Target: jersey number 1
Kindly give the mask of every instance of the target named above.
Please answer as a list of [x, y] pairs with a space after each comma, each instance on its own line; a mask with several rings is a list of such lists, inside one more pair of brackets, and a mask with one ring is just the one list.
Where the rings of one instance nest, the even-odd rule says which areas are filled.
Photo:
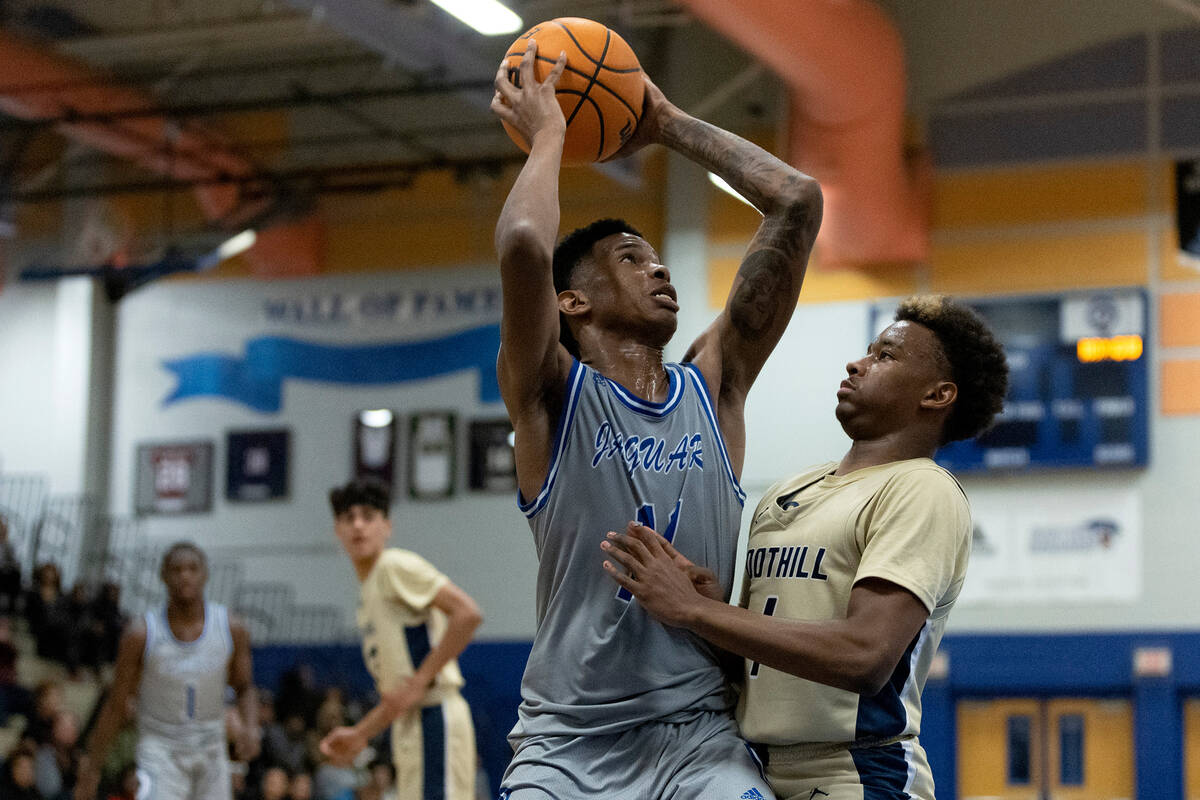
[[[682, 499], [678, 499], [669, 517], [666, 529], [660, 532], [666, 541], [672, 544], [675, 536], [682, 503]], [[644, 504], [637, 511], [636, 515], [638, 523], [656, 531], [654, 504]], [[626, 588], [619, 588], [617, 595], [617, 599], [627, 602], [632, 600], [632, 595]]]

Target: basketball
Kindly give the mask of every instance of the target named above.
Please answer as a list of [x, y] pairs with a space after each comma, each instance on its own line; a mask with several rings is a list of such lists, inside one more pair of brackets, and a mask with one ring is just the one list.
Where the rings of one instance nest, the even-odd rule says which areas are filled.
[[[536, 39], [538, 47], [534, 72], [538, 81], [545, 81], [562, 51], [567, 53], [565, 69], [556, 87], [556, 95], [567, 123], [562, 163], [581, 164], [603, 160], [614, 154], [636, 129], [642, 111], [644, 88], [640, 65], [631, 47], [616, 33], [602, 24], [585, 18], [561, 17], [534, 26], [515, 41], [505, 56], [509, 79], [519, 86], [519, 67], [530, 38]], [[510, 137], [526, 153], [530, 146], [520, 133], [506, 122], [502, 122]]]

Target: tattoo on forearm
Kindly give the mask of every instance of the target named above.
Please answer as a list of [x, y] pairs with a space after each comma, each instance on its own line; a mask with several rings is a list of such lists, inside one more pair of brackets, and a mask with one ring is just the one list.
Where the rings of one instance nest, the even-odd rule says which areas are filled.
[[748, 340], [758, 339], [771, 330], [782, 306], [781, 300], [792, 298], [792, 277], [788, 259], [781, 252], [771, 249], [763, 249], [750, 253], [743, 262], [738, 272], [739, 284], [732, 297], [730, 308], [730, 319], [737, 331]]

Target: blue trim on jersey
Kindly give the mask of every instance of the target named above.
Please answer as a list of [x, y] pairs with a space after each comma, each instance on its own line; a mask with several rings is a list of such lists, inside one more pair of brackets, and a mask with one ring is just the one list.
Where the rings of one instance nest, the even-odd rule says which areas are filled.
[[672, 411], [682, 397], [683, 391], [683, 382], [677, 373], [678, 365], [672, 364], [664, 364], [669, 383], [667, 399], [661, 403], [656, 403], [642, 399], [615, 381], [606, 377], [605, 380], [616, 398], [631, 410], [644, 416], [661, 417]]
[[907, 753], [902, 743], [897, 742], [879, 747], [851, 748], [850, 752], [859, 776], [863, 792], [863, 800], [911, 800], [911, 795], [905, 791], [908, 781], [909, 766]]
[[855, 738], [873, 738], [899, 736], [903, 733], [908, 723], [906, 709], [903, 702], [902, 693], [911, 673], [912, 657], [916, 646], [925, 630], [924, 625], [907, 647], [888, 681], [880, 692], [870, 697], [860, 696], [856, 724]]
[[718, 445], [718, 450], [728, 478], [740, 504], [744, 506], [746, 495], [739, 482], [728, 454], [708, 390], [707, 384], [700, 370], [693, 363], [686, 363], [681, 366], [686, 370], [696, 384], [697, 392], [700, 396], [702, 409], [708, 419]]
[[446, 733], [442, 705], [421, 708], [421, 717], [423, 752], [423, 788], [422, 799], [427, 800], [441, 800], [447, 796], [447, 788], [445, 784], [445, 767]]
[[161, 620], [163, 629], [167, 637], [176, 645], [186, 648], [190, 648], [203, 641], [210, 630], [213, 616], [213, 604], [205, 603], [204, 606], [205, 615], [204, 624], [201, 633], [195, 640], [189, 641], [183, 641], [178, 639], [171, 628], [167, 612], [167, 606], [164, 604], [161, 608]]
[[537, 514], [546, 504], [560, 464], [561, 457], [566, 446], [571, 425], [576, 409], [586, 370], [583, 364], [577, 360], [573, 360], [572, 367], [567, 380], [567, 392], [555, 437], [556, 445], [551, 457], [545, 480], [537, 496], [527, 503], [518, 488], [517, 499], [519, 510], [530, 518]]
[[428, 626], [423, 623], [415, 626], [403, 626], [412, 666], [415, 671], [423, 663], [431, 649], [431, 645]]

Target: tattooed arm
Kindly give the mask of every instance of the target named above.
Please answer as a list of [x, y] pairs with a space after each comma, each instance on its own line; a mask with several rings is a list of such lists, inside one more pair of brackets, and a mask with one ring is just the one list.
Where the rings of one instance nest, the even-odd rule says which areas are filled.
[[764, 217], [742, 261], [724, 310], [709, 328], [697, 338], [686, 356], [701, 369], [717, 404], [719, 422], [736, 472], [740, 475], [744, 452], [744, 403], [747, 392], [787, 326], [797, 302], [804, 274], [822, 216], [822, 197], [819, 183], [753, 144], [733, 134], [692, 117], [670, 104], [658, 89], [648, 80], [646, 108], [637, 144], [653, 141], [663, 144], [723, 178], [762, 213]]

